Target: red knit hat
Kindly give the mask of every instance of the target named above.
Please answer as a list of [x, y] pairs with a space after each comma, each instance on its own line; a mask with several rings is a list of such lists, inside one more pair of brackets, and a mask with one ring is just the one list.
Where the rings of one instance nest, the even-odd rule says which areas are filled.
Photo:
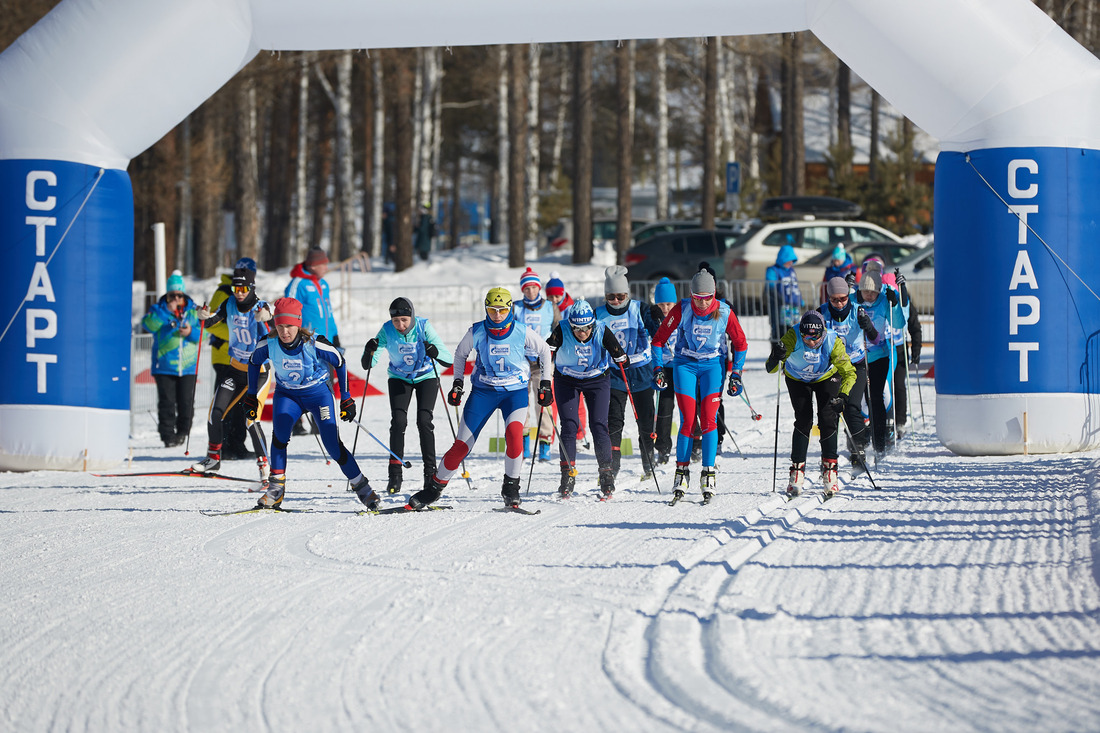
[[276, 325], [290, 325], [301, 326], [302, 322], [302, 304], [294, 298], [283, 297], [274, 301], [275, 312], [274, 315], [274, 321]]
[[313, 248], [309, 250], [303, 263], [307, 269], [317, 265], [329, 263], [329, 259], [326, 253], [321, 248]]
[[521, 275], [520, 282], [520, 286], [521, 290], [528, 285], [534, 285], [541, 290], [542, 286], [539, 276], [534, 272], [532, 268], [528, 267], [525, 272]]

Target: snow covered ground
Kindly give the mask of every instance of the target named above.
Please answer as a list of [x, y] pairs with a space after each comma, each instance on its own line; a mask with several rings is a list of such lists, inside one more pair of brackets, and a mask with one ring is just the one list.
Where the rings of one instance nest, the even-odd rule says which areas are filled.
[[[472, 485], [456, 477], [441, 501], [454, 509], [417, 515], [363, 516], [335, 465], [327, 465], [312, 437], [291, 441], [287, 505], [309, 513], [207, 517], [198, 510], [244, 508], [256, 500], [241, 484], [189, 478], [107, 478], [64, 472], [0, 473], [0, 534], [6, 550], [1, 570], [0, 725], [4, 730], [382, 731], [1066, 730], [1100, 730], [1100, 598], [1094, 554], [1100, 540], [1100, 453], [960, 459], [935, 441], [933, 384], [925, 379], [914, 429], [874, 473], [880, 492], [858, 478], [827, 504], [814, 491], [788, 504], [771, 492], [777, 379], [762, 370], [767, 345], [753, 341], [745, 381], [762, 421], [753, 422], [744, 404], [726, 397], [727, 419], [744, 459], [727, 438], [719, 465], [719, 499], [705, 508], [692, 499], [668, 508], [672, 468], [641, 484], [638, 456], [626, 457], [614, 501], [596, 501], [594, 456], [581, 452], [579, 495], [566, 503], [554, 499], [559, 473], [555, 464], [536, 464], [524, 506], [542, 509], [535, 517], [496, 513], [504, 460], [488, 448], [501, 427], [491, 420], [467, 463]], [[442, 256], [405, 274], [363, 273], [358, 284], [415, 287], [448, 275], [467, 283], [518, 283], [519, 271]], [[152, 426], [135, 434], [133, 471], [182, 469], [190, 459], [160, 445]], [[384, 486], [385, 454], [364, 434], [355, 451], [375, 485]], [[382, 439], [389, 435], [386, 397], [367, 397], [365, 424]], [[785, 394], [780, 398], [779, 469], [790, 446], [791, 409]], [[420, 473], [414, 429], [409, 431], [406, 488], [416, 490]], [[440, 453], [450, 444], [450, 429], [439, 405], [435, 424]], [[226, 462], [225, 474], [253, 476], [251, 461]], [[192, 433], [193, 456], [206, 442], [200, 417]], [[363, 341], [345, 342], [357, 362]], [[533, 263], [544, 279], [553, 265]], [[342, 428], [350, 448], [354, 428]], [[384, 390], [384, 374], [370, 380]]]

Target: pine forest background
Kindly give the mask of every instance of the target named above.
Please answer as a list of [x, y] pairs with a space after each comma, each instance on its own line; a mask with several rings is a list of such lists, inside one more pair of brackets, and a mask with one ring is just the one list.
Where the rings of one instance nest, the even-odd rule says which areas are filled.
[[[724, 215], [724, 163], [742, 162], [741, 215], [753, 215], [764, 195], [830, 194], [862, 204], [867, 218], [903, 235], [931, 228], [931, 163], [915, 148], [913, 123], [880, 115], [881, 99], [808, 32], [780, 35], [470, 47], [263, 53], [129, 166], [135, 197], [135, 279], [154, 282], [150, 226], [165, 221], [169, 264], [205, 278], [244, 255], [255, 258], [263, 269], [280, 269], [299, 261], [308, 248], [322, 245], [336, 261], [380, 252], [384, 216], [391, 217], [396, 270], [413, 264], [412, 231], [421, 206], [429, 203], [438, 223], [441, 247], [479, 239], [507, 244], [512, 267], [524, 264], [526, 240], [538, 239], [561, 217], [572, 216], [573, 260], [586, 263], [592, 256], [593, 187], [615, 189], [619, 259], [629, 245], [633, 185], [655, 189], [655, 218], [700, 217], [705, 228]], [[1094, 54], [1100, 44], [1100, 0], [1035, 0], [1036, 4]], [[0, 51], [58, 4], [59, 0], [2, 0]], [[806, 165], [805, 104], [810, 95], [827, 97], [828, 135], [822, 162]], [[852, 98], [861, 91], [869, 101], [869, 145], [860, 157], [852, 143]]]

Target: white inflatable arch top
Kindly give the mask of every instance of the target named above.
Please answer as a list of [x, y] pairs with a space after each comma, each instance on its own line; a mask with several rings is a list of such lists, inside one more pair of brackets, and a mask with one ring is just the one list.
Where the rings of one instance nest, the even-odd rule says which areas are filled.
[[1097, 304], [1069, 269], [1092, 283], [1100, 279], [1096, 241], [1100, 83], [1100, 63], [1027, 0], [565, 0], [554, 3], [508, 0], [408, 0], [398, 3], [357, 0], [65, 0], [0, 56], [0, 241], [15, 243], [10, 286], [0, 296], [0, 357], [7, 373], [0, 387], [0, 470], [113, 464], [127, 452], [130, 279], [132, 268], [132, 197], [125, 168], [263, 50], [377, 48], [753, 34], [811, 30], [891, 103], [941, 143], [936, 185], [938, 431], [942, 442], [959, 453], [1078, 450], [1100, 444]]

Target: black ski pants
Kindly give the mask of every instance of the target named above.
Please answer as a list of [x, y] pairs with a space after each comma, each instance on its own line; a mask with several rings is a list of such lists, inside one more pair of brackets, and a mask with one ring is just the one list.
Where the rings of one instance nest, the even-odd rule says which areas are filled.
[[389, 398], [391, 413], [390, 438], [390, 448], [394, 454], [405, 458], [405, 435], [408, 424], [408, 412], [413, 395], [416, 394], [416, 423], [419, 435], [421, 451], [425, 469], [434, 472], [436, 467], [436, 451], [433, 415], [439, 388], [438, 380], [433, 377], [414, 383], [392, 377], [388, 379]]
[[168, 444], [176, 443], [177, 438], [186, 438], [190, 430], [193, 416], [196, 375], [172, 375], [158, 374], [153, 376], [157, 387], [158, 430], [162, 441]]
[[823, 460], [837, 458], [837, 434], [838, 416], [829, 405], [829, 401], [839, 393], [841, 379], [837, 373], [832, 376], [819, 382], [803, 382], [785, 375], [787, 388], [795, 415], [794, 430], [792, 441], [791, 459], [793, 463], [803, 463], [806, 459], [810, 434], [813, 424], [813, 402], [816, 397], [818, 414], [818, 426], [820, 434], [821, 456]]

